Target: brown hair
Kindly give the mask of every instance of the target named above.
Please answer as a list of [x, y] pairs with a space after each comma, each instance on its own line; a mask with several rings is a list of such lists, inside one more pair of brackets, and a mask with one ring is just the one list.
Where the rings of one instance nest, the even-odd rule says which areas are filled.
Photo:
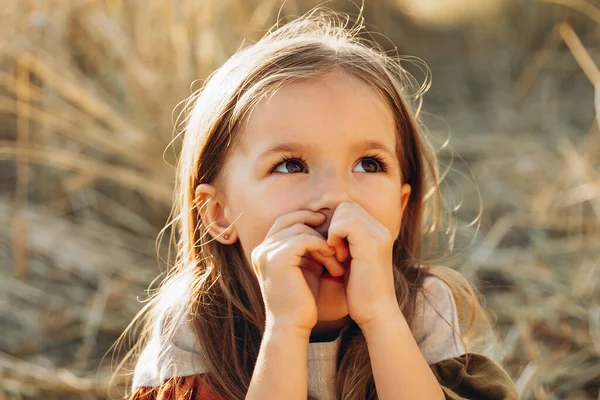
[[[215, 392], [226, 398], [245, 398], [257, 358], [265, 322], [265, 310], [259, 285], [239, 242], [228, 246], [205, 236], [206, 228], [199, 217], [202, 204], [195, 204], [195, 188], [204, 182], [220, 187], [224, 177], [223, 168], [229, 154], [239, 141], [243, 123], [261, 98], [285, 83], [316, 77], [339, 69], [365, 82], [377, 91], [393, 112], [397, 128], [397, 151], [403, 182], [410, 183], [411, 191], [400, 233], [393, 250], [395, 288], [399, 305], [409, 324], [413, 322], [417, 297], [423, 290], [423, 279], [433, 274], [443, 279], [452, 290], [461, 322], [461, 337], [467, 345], [478, 337], [479, 328], [489, 329], [485, 313], [474, 290], [460, 274], [448, 268], [433, 267], [443, 213], [439, 189], [440, 180], [436, 153], [420, 126], [418, 117], [423, 92], [399, 63], [375, 44], [358, 37], [363, 21], [349, 28], [339, 15], [329, 10], [317, 8], [304, 16], [271, 30], [258, 42], [237, 52], [205, 82], [204, 87], [189, 98], [185, 132], [178, 168], [172, 223], [178, 226], [177, 255], [175, 264], [158, 293], [137, 317], [150, 310], [137, 349], [147, 340], [158, 314], [168, 308], [164, 303], [171, 300], [166, 291], [180, 283], [184, 286], [179, 292], [187, 294], [185, 310], [192, 320], [204, 359], [211, 373], [208, 382]], [[366, 342], [358, 326], [353, 323], [343, 334], [337, 364], [337, 392], [340, 399], [377, 398]]]

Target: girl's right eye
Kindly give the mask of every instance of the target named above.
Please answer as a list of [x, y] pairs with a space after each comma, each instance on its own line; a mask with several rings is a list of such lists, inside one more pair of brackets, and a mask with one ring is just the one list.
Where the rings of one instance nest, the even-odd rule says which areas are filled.
[[[301, 170], [307, 162], [303, 158], [296, 156], [289, 157], [285, 156], [279, 162], [274, 165], [270, 172], [275, 173], [289, 174], [294, 173], [304, 173]], [[288, 168], [285, 168], [287, 164]]]

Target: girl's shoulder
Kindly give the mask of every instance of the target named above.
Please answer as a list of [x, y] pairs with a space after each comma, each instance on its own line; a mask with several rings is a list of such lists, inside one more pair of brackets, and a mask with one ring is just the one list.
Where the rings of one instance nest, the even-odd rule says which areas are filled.
[[450, 287], [444, 280], [437, 276], [433, 275], [427, 275], [423, 280], [423, 287], [428, 298], [431, 300], [432, 296], [434, 302], [443, 302], [448, 300], [448, 295], [452, 296], [452, 292]]
[[144, 345], [136, 363], [134, 371], [132, 389], [143, 387], [155, 387], [170, 378], [201, 374], [208, 372], [205, 361], [201, 353], [199, 343], [193, 328], [193, 324], [185, 306], [185, 302], [175, 302], [166, 307], [162, 308], [153, 315], [154, 321], [150, 337]]
[[451, 289], [443, 280], [435, 276], [427, 276], [423, 282], [423, 289], [417, 297], [414, 317], [411, 327], [413, 335], [429, 365], [443, 360], [461, 356], [467, 352], [460, 338], [460, 331], [457, 308]]
[[440, 384], [447, 399], [457, 400], [468, 398], [514, 400], [518, 399], [518, 393], [511, 378], [498, 362], [486, 355], [471, 351], [467, 352], [466, 348], [461, 340], [457, 307], [451, 287], [441, 278], [434, 276], [429, 276], [424, 279], [423, 285], [424, 289], [417, 298], [413, 334], [423, 355]]

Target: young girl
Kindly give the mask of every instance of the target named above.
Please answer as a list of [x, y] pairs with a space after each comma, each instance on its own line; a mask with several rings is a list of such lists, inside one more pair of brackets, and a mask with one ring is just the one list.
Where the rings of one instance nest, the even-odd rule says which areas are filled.
[[437, 158], [419, 127], [418, 109], [408, 91], [411, 81], [398, 62], [357, 37], [362, 26], [347, 28], [334, 13], [316, 10], [268, 33], [262, 40], [236, 53], [212, 75], [192, 102], [178, 167], [175, 218], [180, 232], [176, 268], [144, 310], [148, 312], [129, 399], [486, 399], [517, 399], [516, 389], [505, 371], [494, 360], [467, 348], [485, 319], [475, 292], [459, 274], [427, 261], [425, 242], [434, 243], [440, 223]]

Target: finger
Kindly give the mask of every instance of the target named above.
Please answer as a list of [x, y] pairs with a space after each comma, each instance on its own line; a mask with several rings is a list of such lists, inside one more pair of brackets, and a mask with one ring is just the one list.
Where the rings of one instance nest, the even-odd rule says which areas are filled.
[[317, 261], [313, 258], [307, 255], [303, 256], [298, 266], [301, 268], [309, 269], [313, 272], [319, 277], [322, 273], [322, 265]]
[[318, 226], [325, 222], [326, 218], [324, 214], [308, 210], [299, 210], [285, 214], [277, 218], [266, 235], [269, 237], [282, 230], [290, 227], [298, 223], [305, 224], [311, 226]]
[[311, 252], [310, 255], [315, 259], [322, 265], [323, 265], [328, 272], [333, 276], [344, 276], [345, 270], [343, 266], [335, 257], [331, 256], [326, 256], [328, 257], [323, 256], [317, 252]]
[[[322, 235], [318, 232], [312, 228], [301, 222], [297, 222], [291, 226], [283, 229], [280, 231], [276, 232], [271, 236], [266, 239], [265, 238], [265, 242], [272, 243], [284, 240], [291, 237], [297, 236], [303, 234], [308, 234], [322, 239], [326, 244], [326, 242]], [[323, 255], [329, 256], [334, 254], [335, 250], [336, 249], [332, 248], [331, 249], [323, 251]]]
[[[336, 249], [333, 247], [328, 246], [328, 250], [326, 251], [322, 251], [318, 252], [321, 256], [326, 257], [330, 257], [335, 255], [336, 253]], [[325, 240], [324, 238], [323, 240]]]
[[[264, 274], [264, 268], [269, 265], [276, 267], [282, 265], [299, 266], [304, 256], [311, 252], [317, 252], [326, 253], [331, 250], [322, 236], [315, 232], [308, 232], [306, 231], [290, 235], [289, 229], [278, 233], [277, 235], [287, 235], [278, 240], [273, 240], [256, 247], [252, 252], [252, 264], [254, 269], [257, 274]], [[318, 269], [320, 275], [323, 266], [319, 265]], [[305, 229], [311, 229], [304, 225], [300, 224]]]
[[325, 240], [320, 233], [309, 227], [303, 224], [297, 224], [281, 232], [282, 236], [284, 234], [291, 236], [295, 236], [304, 233], [311, 235], [323, 240], [325, 246], [323, 250], [308, 253], [316, 260], [328, 270], [330, 274], [334, 276], [343, 275], [344, 268], [341, 263], [336, 258], [336, 249], [327, 245]]
[[328, 245], [335, 248], [335, 252], [337, 261], [342, 262], [346, 260], [350, 255], [349, 246], [348, 242], [346, 238], [342, 238], [334, 235], [330, 235], [327, 240]]
[[309, 233], [302, 233], [302, 234], [295, 236], [285, 245], [289, 247], [289, 251], [297, 258], [293, 260], [296, 265], [298, 265], [303, 257], [308, 253], [314, 258], [319, 258], [323, 257], [321, 261], [330, 260], [326, 262], [332, 268], [334, 273], [337, 271], [334, 264], [333, 266], [331, 262], [336, 260], [332, 257], [324, 257], [317, 254], [318, 252], [325, 253], [329, 251], [329, 247], [324, 239], [320, 235], [316, 236]]
[[347, 239], [343, 239], [342, 244], [338, 245], [336, 248], [336, 256], [338, 260], [338, 261], [343, 262], [347, 260], [350, 256], [349, 244]]

